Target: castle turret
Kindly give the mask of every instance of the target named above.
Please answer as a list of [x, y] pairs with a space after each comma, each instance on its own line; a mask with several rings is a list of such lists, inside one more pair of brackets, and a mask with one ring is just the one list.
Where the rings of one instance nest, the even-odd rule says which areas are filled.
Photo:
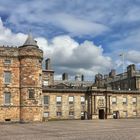
[[41, 115], [42, 113], [41, 105], [42, 106], [41, 102], [42, 90], [42, 67], [43, 51], [39, 49], [39, 48], [36, 41], [33, 38], [31, 34], [29, 34], [27, 38], [27, 39], [23, 45], [19, 47], [19, 52], [20, 70], [20, 99], [21, 105], [20, 103], [21, 108], [20, 119], [22, 121], [41, 121], [42, 117]]

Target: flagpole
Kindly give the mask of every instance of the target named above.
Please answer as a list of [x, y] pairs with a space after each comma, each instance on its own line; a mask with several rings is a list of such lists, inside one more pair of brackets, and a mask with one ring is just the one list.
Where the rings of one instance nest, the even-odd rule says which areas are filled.
[[125, 61], [124, 53], [123, 51], [120, 55], [122, 58], [122, 76], [124, 76], [125, 68], [124, 60]]
[[125, 70], [124, 65], [124, 53], [123, 51], [122, 55], [123, 67], [123, 77], [124, 75], [124, 68]]

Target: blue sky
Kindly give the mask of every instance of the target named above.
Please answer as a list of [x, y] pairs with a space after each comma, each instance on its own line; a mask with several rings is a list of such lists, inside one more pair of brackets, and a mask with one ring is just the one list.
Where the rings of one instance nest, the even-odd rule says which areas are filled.
[[134, 63], [139, 66], [140, 60], [140, 15], [139, 17], [140, 9], [140, 0], [107, 0], [109, 1], [103, 0], [23, 0], [0, 0], [0, 15], [1, 19], [0, 36], [0, 44], [11, 45], [21, 45], [24, 41], [27, 36], [29, 30], [31, 30], [35, 38], [40, 46], [44, 51], [44, 58], [50, 57], [52, 61], [53, 68], [56, 72], [57, 77], [64, 72], [68, 72], [71, 76], [79, 73], [87, 76], [88, 78], [99, 72], [105, 74], [111, 69], [117, 69], [120, 73], [122, 69], [122, 62], [119, 55], [123, 50], [125, 54], [125, 67], [129, 64]]

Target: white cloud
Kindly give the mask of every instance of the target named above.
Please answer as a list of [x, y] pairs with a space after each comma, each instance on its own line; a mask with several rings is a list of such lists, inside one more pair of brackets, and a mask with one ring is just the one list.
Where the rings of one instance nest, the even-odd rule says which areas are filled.
[[19, 46], [22, 45], [27, 36], [28, 35], [26, 35], [22, 33], [16, 33], [18, 34], [13, 33], [10, 29], [3, 26], [3, 23], [0, 17], [0, 45], [8, 45], [13, 46], [11, 45], [15, 46]]
[[50, 43], [46, 43], [46, 41], [42, 39], [38, 38], [37, 39], [39, 46], [46, 52], [46, 56], [44, 57], [48, 57], [48, 53], [51, 59], [56, 72], [60, 73], [67, 72], [71, 74], [81, 73], [85, 75], [93, 75], [99, 72], [104, 73], [111, 69], [112, 63], [111, 58], [103, 55], [103, 48], [100, 46], [96, 46], [93, 42], [89, 41], [86, 41], [81, 44], [80, 44], [68, 36], [56, 36]]
[[[38, 42], [39, 47], [44, 51], [44, 58], [46, 58], [50, 57], [52, 61], [52, 63], [55, 69], [54, 69], [57, 74], [64, 73], [62, 72], [67, 72], [71, 74], [74, 74], [81, 73], [85, 75], [93, 75], [99, 72], [104, 72], [108, 70], [111, 66], [111, 58], [103, 55], [103, 49], [101, 46], [97, 46], [92, 42], [87, 40], [80, 44], [69, 36], [65, 35], [66, 36], [58, 36], [53, 38], [50, 42], [46, 39], [42, 37], [35, 38]], [[14, 33], [8, 28], [4, 27], [1, 18], [0, 21], [0, 41], [1, 45], [7, 45], [12, 46], [10, 45], [17, 46], [21, 46], [24, 42], [26, 39], [27, 35], [26, 35], [22, 33]]]
[[140, 21], [139, 12], [140, 14], [140, 7], [138, 6], [132, 6], [134, 7], [130, 7], [130, 8], [127, 14], [126, 13], [124, 20], [123, 18], [124, 21], [133, 22]]
[[94, 22], [80, 18], [73, 15], [68, 14], [64, 13], [61, 13], [57, 14], [51, 15], [50, 20], [50, 22], [56, 26], [60, 27], [71, 33], [73, 35], [79, 35], [77, 36], [86, 35], [91, 35], [92, 33], [92, 36], [96, 36], [103, 33], [110, 30], [109, 29], [107, 26], [106, 26], [102, 24]]
[[140, 63], [140, 51], [132, 50], [130, 50], [127, 54], [126, 59], [127, 57], [127, 60], [133, 63]]

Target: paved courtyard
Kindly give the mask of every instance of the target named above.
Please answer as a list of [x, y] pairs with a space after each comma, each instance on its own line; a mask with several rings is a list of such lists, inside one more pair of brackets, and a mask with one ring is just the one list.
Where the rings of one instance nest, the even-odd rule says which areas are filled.
[[80, 120], [60, 121], [52, 121], [44, 123], [38, 123], [18, 124], [0, 124], [0, 140], [140, 140], [140, 119], [121, 119], [119, 120]]

